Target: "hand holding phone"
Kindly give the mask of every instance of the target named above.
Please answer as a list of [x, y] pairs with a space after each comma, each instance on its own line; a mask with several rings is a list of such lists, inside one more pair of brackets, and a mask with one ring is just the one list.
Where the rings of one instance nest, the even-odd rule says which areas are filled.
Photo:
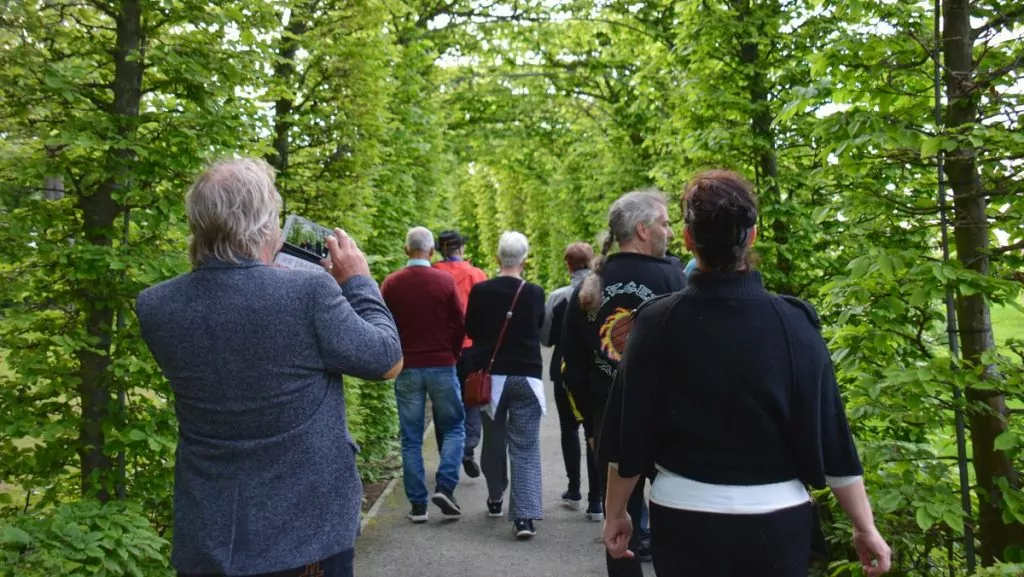
[[359, 275], [370, 276], [369, 266], [365, 256], [351, 238], [340, 228], [335, 228], [333, 234], [326, 239], [327, 247], [329, 254], [329, 261], [325, 258], [325, 266], [339, 284], [345, 282], [352, 277]]

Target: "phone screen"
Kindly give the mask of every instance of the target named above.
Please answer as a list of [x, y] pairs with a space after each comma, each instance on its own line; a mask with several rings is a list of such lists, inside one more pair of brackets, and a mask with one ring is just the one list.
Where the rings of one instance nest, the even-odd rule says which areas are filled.
[[305, 218], [292, 214], [287, 217], [285, 225], [282, 231], [284, 242], [294, 248], [300, 249], [319, 259], [327, 258], [329, 254], [326, 242], [327, 237], [333, 234], [332, 230]]

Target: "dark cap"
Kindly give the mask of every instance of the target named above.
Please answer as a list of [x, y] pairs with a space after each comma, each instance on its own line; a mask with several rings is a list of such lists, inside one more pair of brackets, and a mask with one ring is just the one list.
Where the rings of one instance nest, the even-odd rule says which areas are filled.
[[437, 238], [436, 249], [443, 253], [462, 247], [466, 243], [466, 238], [459, 234], [457, 230], [447, 230], [440, 233]]

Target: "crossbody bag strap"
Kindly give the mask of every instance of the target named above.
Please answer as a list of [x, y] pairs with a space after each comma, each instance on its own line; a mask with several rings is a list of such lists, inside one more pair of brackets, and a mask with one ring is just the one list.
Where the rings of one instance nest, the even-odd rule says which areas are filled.
[[508, 326], [513, 315], [514, 309], [521, 293], [527, 282], [522, 281], [514, 296], [512, 303], [508, 311], [493, 352], [486, 372], [490, 375], [499, 350], [502, 345]]

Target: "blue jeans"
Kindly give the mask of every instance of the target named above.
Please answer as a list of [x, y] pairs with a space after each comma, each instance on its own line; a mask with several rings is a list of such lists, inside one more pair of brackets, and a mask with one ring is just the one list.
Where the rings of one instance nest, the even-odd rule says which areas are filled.
[[641, 539], [650, 539], [649, 507], [648, 503], [645, 498], [643, 506], [640, 524]]
[[[469, 406], [464, 408], [466, 414], [465, 421], [465, 439], [463, 455], [463, 459], [473, 460], [476, 447], [480, 444], [482, 433], [480, 406]], [[461, 387], [465, 387], [465, 380], [472, 371], [472, 362], [469, 349], [464, 349], [456, 366], [456, 372]], [[443, 440], [440, 430], [435, 428], [435, 435], [439, 452], [442, 451]]]
[[404, 485], [408, 500], [414, 504], [426, 504], [428, 496], [426, 487], [422, 449], [425, 424], [425, 412], [426, 396], [430, 397], [435, 418], [435, 427], [443, 438], [435, 484], [437, 490], [453, 492], [459, 480], [459, 474], [465, 439], [464, 421], [465, 417], [460, 388], [454, 366], [405, 369], [399, 374], [395, 382], [395, 392], [399, 417]]

